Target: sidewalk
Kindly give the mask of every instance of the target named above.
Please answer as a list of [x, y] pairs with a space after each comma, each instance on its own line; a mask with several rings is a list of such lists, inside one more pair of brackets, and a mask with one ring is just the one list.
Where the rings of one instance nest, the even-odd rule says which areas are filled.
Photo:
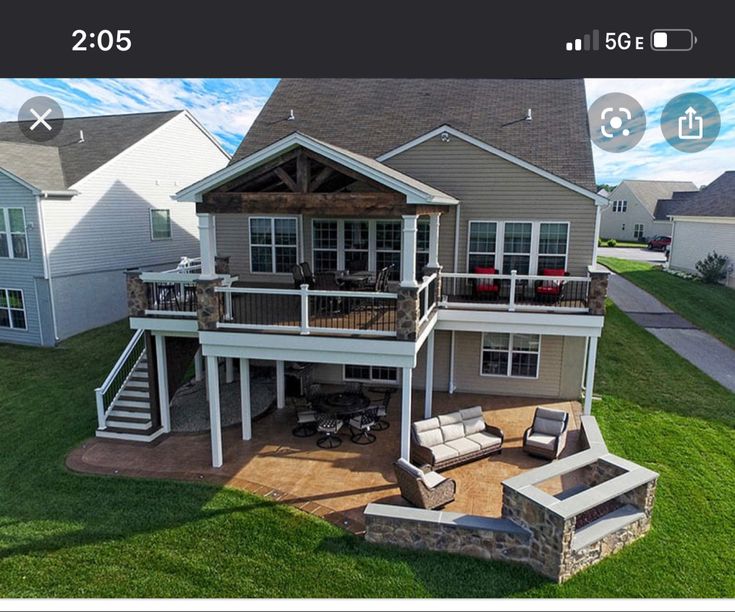
[[611, 300], [633, 320], [703, 372], [730, 390], [735, 393], [735, 351], [677, 314], [648, 293], [616, 273], [610, 272], [608, 294]]

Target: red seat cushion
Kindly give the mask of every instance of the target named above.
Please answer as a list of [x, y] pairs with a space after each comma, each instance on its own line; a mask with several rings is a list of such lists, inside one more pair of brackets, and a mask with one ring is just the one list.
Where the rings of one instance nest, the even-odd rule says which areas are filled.
[[566, 272], [566, 270], [562, 269], [544, 269], [542, 273], [542, 275], [547, 276], [565, 276]]
[[[479, 292], [499, 292], [499, 286], [492, 280], [488, 280], [476, 279], [475, 290]], [[477, 266], [473, 269], [475, 274], [497, 274], [497, 270], [493, 267], [485, 267]]]
[[541, 285], [536, 288], [536, 292], [540, 294], [553, 295], [557, 295], [561, 292], [561, 287], [555, 284], [548, 285]]

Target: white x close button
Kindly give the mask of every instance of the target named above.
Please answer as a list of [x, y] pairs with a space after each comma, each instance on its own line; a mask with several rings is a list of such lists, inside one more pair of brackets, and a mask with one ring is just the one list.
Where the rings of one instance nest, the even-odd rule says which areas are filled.
[[36, 96], [26, 101], [21, 107], [18, 114], [18, 121], [21, 132], [30, 140], [36, 142], [45, 142], [57, 137], [63, 129], [64, 117], [61, 107], [54, 99], [44, 96]]

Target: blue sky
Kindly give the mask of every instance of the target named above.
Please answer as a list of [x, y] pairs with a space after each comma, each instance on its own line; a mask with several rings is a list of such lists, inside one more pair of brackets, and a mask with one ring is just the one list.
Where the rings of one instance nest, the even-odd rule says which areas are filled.
[[[616, 183], [625, 178], [640, 178], [678, 180], [692, 180], [698, 184], [706, 184], [728, 169], [735, 169], [735, 80], [715, 79], [587, 79], [588, 106], [602, 94], [617, 91], [631, 95], [640, 102], [647, 114], [648, 128], [642, 141], [631, 151], [624, 153], [606, 153], [593, 145], [598, 183]], [[133, 112], [187, 108], [232, 152], [277, 84], [278, 79], [0, 79], [0, 121], [16, 119], [18, 109], [26, 99], [35, 95], [47, 95], [56, 99], [68, 116]], [[716, 142], [703, 152], [692, 154], [678, 152], [665, 141], [659, 127], [659, 118], [665, 103], [679, 93], [695, 92], [706, 95], [718, 106], [722, 120], [722, 129]]]

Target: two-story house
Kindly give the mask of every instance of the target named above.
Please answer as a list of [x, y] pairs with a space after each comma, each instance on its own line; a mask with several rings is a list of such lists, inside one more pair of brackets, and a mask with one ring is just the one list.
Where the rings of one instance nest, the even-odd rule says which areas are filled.
[[16, 122], [0, 123], [0, 342], [52, 346], [61, 339], [123, 318], [127, 315], [124, 269], [136, 267], [155, 269], [175, 268], [183, 256], [196, 257], [199, 251], [197, 221], [194, 205], [175, 202], [171, 196], [184, 186], [225, 166], [230, 158], [213, 137], [186, 111], [82, 117], [48, 121], [58, 136], [41, 143], [28, 140]]
[[684, 181], [630, 180], [624, 180], [608, 195], [609, 205], [602, 209], [600, 235], [605, 238], [626, 241], [643, 241], [655, 235], [671, 235], [672, 226], [671, 221], [656, 214], [658, 201], [673, 198], [675, 193], [684, 194], [697, 191], [695, 183]]
[[[313, 364], [313, 382], [365, 381], [400, 387], [400, 434], [396, 455], [409, 458], [412, 388], [440, 391], [576, 399], [584, 392], [584, 411], [590, 412], [598, 341], [603, 325], [607, 275], [595, 269], [601, 207], [608, 201], [596, 193], [583, 80], [281, 80], [228, 166], [177, 192], [180, 203], [194, 202], [199, 220], [202, 274], [129, 274], [130, 326], [139, 331], [98, 393], [99, 435], [148, 441], [170, 430], [170, 397], [193, 357], [198, 373], [206, 369], [214, 467], [224, 462], [220, 418], [220, 359], [226, 359], [228, 375], [239, 366], [244, 440], [251, 439], [250, 362], [266, 360], [277, 366], [277, 407], [285, 406], [284, 371], [288, 362]], [[133, 379], [151, 408], [129, 403], [138, 413], [125, 414], [119, 403]], [[432, 392], [426, 392], [423, 414], [432, 415]]]

